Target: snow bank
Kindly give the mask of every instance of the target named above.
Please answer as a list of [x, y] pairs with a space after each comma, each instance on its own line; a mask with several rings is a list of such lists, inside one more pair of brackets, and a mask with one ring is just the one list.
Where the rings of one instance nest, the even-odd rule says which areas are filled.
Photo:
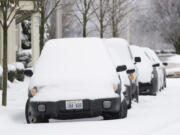
[[145, 52], [144, 48], [133, 45], [131, 47], [130, 45], [131, 51], [134, 57], [141, 57], [141, 62], [139, 63], [137, 63], [137, 65], [139, 72], [139, 82], [146, 83], [151, 81], [152, 77], [153, 68], [152, 67], [152, 63], [148, 57], [145, 53]]
[[167, 59], [167, 62], [175, 63], [180, 64], [180, 55], [173, 55]]
[[166, 61], [168, 64], [167, 69], [166, 67], [167, 75], [175, 75], [180, 73], [180, 55], [174, 54], [170, 55], [169, 57], [167, 57]]
[[115, 69], [112, 63], [108, 53], [106, 49], [103, 45], [102, 40], [97, 38], [85, 38], [87, 39], [79, 38], [70, 39], [63, 39], [51, 40], [47, 42], [36, 65], [34, 69], [34, 74], [31, 81], [30, 88], [38, 87], [39, 93], [31, 100], [47, 100], [54, 101], [62, 99], [78, 99], [89, 98], [112, 97], [117, 96], [113, 90], [113, 84], [118, 84], [119, 82]]

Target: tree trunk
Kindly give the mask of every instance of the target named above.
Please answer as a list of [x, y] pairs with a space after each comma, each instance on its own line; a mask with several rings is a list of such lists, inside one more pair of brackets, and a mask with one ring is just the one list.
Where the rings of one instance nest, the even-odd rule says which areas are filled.
[[44, 31], [45, 19], [45, 12], [44, 3], [45, 5], [44, 0], [41, 0], [41, 12], [40, 10], [41, 17], [40, 22], [41, 20], [39, 29], [40, 33], [40, 53], [42, 51], [44, 44], [44, 35], [45, 29]]
[[86, 29], [87, 23], [87, 17], [84, 13], [83, 18], [83, 37], [87, 37], [87, 33]]
[[[7, 62], [8, 64], [7, 60], [7, 57], [8, 53], [7, 55], [8, 37], [8, 29], [6, 21], [4, 21], [3, 30], [3, 86], [2, 101], [2, 105], [5, 106], [7, 105], [7, 85], [8, 75], [8, 71]], [[6, 17], [4, 17], [4, 20], [6, 20]]]
[[40, 30], [40, 53], [42, 51], [44, 44], [44, 33], [45, 29], [44, 31], [44, 25], [45, 25], [43, 17], [41, 15], [41, 19]]
[[103, 38], [104, 36], [104, 32], [103, 19], [104, 18], [103, 15], [103, 11], [102, 7], [103, 9], [102, 5], [103, 7], [102, 0], [100, 0], [100, 37]]
[[111, 16], [112, 20], [112, 37], [116, 37], [116, 33], [115, 22], [115, 13], [116, 15], [115, 10], [115, 0], [113, 0], [112, 7], [113, 5], [112, 9], [113, 7], [112, 12], [112, 18]]

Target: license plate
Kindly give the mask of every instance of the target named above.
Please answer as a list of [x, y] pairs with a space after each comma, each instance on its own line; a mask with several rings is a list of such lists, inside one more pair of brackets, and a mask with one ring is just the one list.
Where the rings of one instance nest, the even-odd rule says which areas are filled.
[[66, 110], [79, 110], [83, 109], [83, 102], [80, 100], [76, 101], [66, 101]]

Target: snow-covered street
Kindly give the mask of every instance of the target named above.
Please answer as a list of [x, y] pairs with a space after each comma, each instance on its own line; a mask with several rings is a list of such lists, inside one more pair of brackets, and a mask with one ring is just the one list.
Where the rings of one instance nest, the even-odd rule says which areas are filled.
[[27, 97], [28, 78], [23, 83], [15, 82], [8, 91], [8, 107], [6, 108], [0, 106], [0, 133], [4, 135], [26, 135], [39, 134], [48, 135], [53, 134], [70, 135], [75, 134], [82, 135], [86, 134], [87, 135], [99, 134], [108, 135], [120, 135], [118, 134], [127, 135], [179, 135], [180, 131], [180, 97], [179, 99], [180, 93], [180, 79], [167, 79], [167, 88], [161, 92], [156, 96], [140, 96], [140, 104], [133, 103], [133, 107], [128, 113], [128, 117], [125, 119], [104, 121], [101, 117], [97, 118], [77, 120], [59, 121], [53, 120], [48, 124], [26, 124], [24, 112], [25, 104]]

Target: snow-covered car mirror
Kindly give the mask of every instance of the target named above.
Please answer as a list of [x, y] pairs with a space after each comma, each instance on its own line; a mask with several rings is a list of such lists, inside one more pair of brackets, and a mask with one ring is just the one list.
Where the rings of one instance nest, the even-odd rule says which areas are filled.
[[141, 61], [141, 57], [135, 57], [135, 61], [136, 63], [140, 63]]
[[26, 69], [24, 72], [25, 75], [29, 77], [32, 77], [33, 75], [33, 71], [30, 69]]
[[122, 72], [126, 70], [127, 70], [127, 66], [125, 65], [121, 65], [123, 66], [118, 66], [116, 69], [117, 72]]
[[161, 65], [158, 63], [156, 64], [154, 64], [153, 67], [159, 67]]
[[129, 69], [131, 70], [127, 70], [127, 74], [131, 74], [135, 72], [135, 69]]
[[168, 63], [164, 62], [163, 64], [164, 66], [168, 66]]

